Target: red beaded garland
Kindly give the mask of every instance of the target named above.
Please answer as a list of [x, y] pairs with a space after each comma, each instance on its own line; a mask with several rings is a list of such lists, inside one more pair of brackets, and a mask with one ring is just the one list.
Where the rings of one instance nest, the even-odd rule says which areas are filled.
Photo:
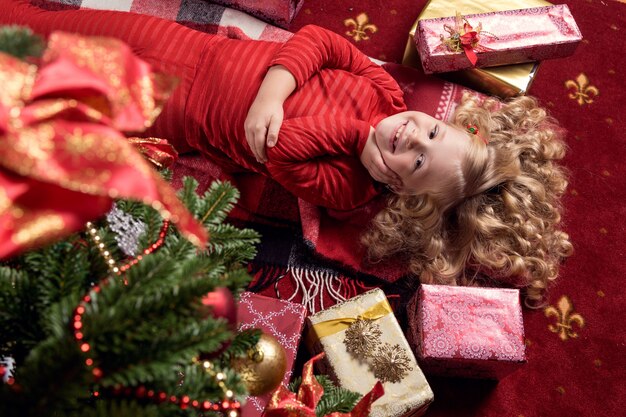
[[102, 371], [98, 368], [94, 368], [92, 371], [93, 376], [97, 379], [101, 378], [102, 376]]
[[[82, 342], [84, 335], [80, 330], [83, 328], [82, 317], [86, 310], [85, 304], [90, 303], [93, 298], [87, 293], [82, 299], [81, 304], [75, 308], [75, 312], [73, 325], [74, 331], [74, 336], [79, 345], [81, 351], [85, 353], [89, 352], [90, 348], [89, 344]], [[119, 268], [115, 267], [115, 261], [109, 258], [110, 252], [106, 250], [101, 240], [96, 234], [96, 229], [88, 222], [89, 232], [90, 234], [110, 266], [120, 276], [131, 267], [139, 262], [143, 258], [141, 254], [126, 264]], [[170, 222], [165, 219], [159, 233], [158, 239], [151, 245], [143, 251], [144, 256], [150, 254], [163, 245]], [[104, 278], [100, 284], [94, 286], [91, 290], [95, 293], [99, 293], [103, 285], [108, 285], [108, 279]], [[93, 359], [88, 357], [85, 362], [87, 366], [91, 367], [94, 363]], [[101, 377], [101, 370], [96, 368], [92, 371], [96, 377], [96, 373]], [[127, 285], [128, 283], [125, 279], [123, 284]]]
[[[143, 251], [144, 255], [149, 255], [161, 246], [163, 245], [167, 231], [169, 227], [169, 221], [164, 219], [163, 225], [159, 233], [159, 238], [151, 245]], [[119, 267], [118, 276], [129, 269], [143, 259], [142, 254], [137, 256], [125, 264]]]
[[[153, 390], [146, 391], [146, 387], [140, 386], [135, 389], [134, 394], [137, 398], [149, 398], [158, 403], [167, 401], [179, 405], [182, 410], [190, 406], [202, 411], [212, 410], [219, 411], [238, 411], [241, 404], [237, 401], [230, 401], [225, 399], [218, 403], [205, 400], [192, 399], [187, 395], [183, 395], [180, 399], [174, 395], [169, 395], [163, 391], [157, 393]], [[169, 224], [169, 220], [164, 220], [157, 240], [146, 248], [143, 252], [120, 267], [115, 267], [115, 261], [110, 257], [110, 253], [104, 247], [99, 237], [95, 237], [95, 229], [89, 231], [105, 258], [109, 267], [116, 275], [121, 276], [133, 266], [139, 263], [143, 257], [152, 253], [164, 244]], [[86, 304], [91, 302], [92, 297], [87, 293], [75, 310], [73, 326], [74, 330], [74, 336], [82, 352], [87, 353], [92, 351], [91, 346], [83, 341], [84, 335], [81, 331], [82, 327], [82, 316], [86, 311]], [[91, 370], [93, 376], [97, 380], [103, 376], [102, 370], [94, 365], [93, 357], [87, 357], [85, 363]], [[131, 388], [117, 386], [110, 392], [114, 395], [119, 395], [123, 392], [127, 397], [134, 393]], [[99, 293], [102, 287], [108, 284], [109, 278], [105, 278], [91, 289], [95, 293]], [[97, 397], [101, 394], [95, 390], [92, 396]], [[125, 277], [123, 281], [124, 285], [129, 285]]]
[[142, 398], [146, 395], [146, 391], [145, 387], [141, 386], [140, 386], [135, 389], [135, 394], [138, 398]]

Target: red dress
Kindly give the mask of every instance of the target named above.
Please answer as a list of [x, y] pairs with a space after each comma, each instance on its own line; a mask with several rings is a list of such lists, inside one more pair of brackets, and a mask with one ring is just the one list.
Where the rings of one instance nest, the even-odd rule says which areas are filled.
[[[394, 79], [341, 36], [319, 27], [307, 26], [301, 29], [286, 43], [231, 39], [199, 32], [167, 20], [125, 12], [87, 10], [47, 11], [16, 1], [0, 0], [0, 24], [20, 24], [29, 26], [37, 33], [47, 35], [56, 29], [94, 36], [112, 36], [123, 40], [131, 46], [136, 54], [152, 64], [156, 70], [179, 76], [180, 84], [154, 125], [145, 134], [169, 139], [179, 151], [197, 150], [229, 171], [246, 170], [270, 176], [298, 197], [317, 205], [342, 210], [352, 209], [367, 202], [378, 194], [373, 180], [360, 162], [359, 157], [369, 133], [370, 128], [389, 115], [406, 110], [400, 89]], [[269, 65], [282, 64], [296, 77], [297, 89], [284, 103], [284, 120], [276, 147], [268, 149], [268, 161], [265, 165], [257, 163], [245, 140], [244, 121]]]

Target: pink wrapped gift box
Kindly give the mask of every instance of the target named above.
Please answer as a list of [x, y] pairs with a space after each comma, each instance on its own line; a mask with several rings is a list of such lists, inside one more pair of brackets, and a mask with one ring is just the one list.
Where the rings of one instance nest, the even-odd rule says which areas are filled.
[[[567, 5], [553, 5], [551, 6], [464, 15], [465, 20], [475, 29], [481, 24], [482, 30], [478, 44], [473, 50], [477, 58], [476, 67], [486, 67], [536, 61], [552, 58], [571, 56], [582, 39], [582, 36]], [[445, 30], [444, 25], [455, 28], [455, 16], [442, 18], [424, 19], [419, 21], [415, 38], [417, 49], [426, 74], [460, 70], [475, 67], [464, 52], [453, 52], [443, 43], [442, 38], [449, 38], [450, 34]]]
[[422, 285], [409, 304], [408, 309], [409, 328], [407, 333], [408, 339], [425, 373], [430, 374], [476, 378], [500, 379], [526, 362], [522, 313], [519, 298], [519, 290], [435, 285]]
[[[293, 365], [302, 333], [304, 322], [307, 312], [304, 306], [286, 301], [263, 296], [249, 292], [243, 292], [237, 308], [239, 331], [253, 328], [257, 328], [274, 336], [284, 348], [287, 356], [287, 370], [282, 383], [287, 384], [291, 378]], [[242, 417], [254, 417], [261, 416], [271, 396], [271, 392], [264, 395], [247, 397], [246, 403], [242, 408]]]
[[243, 11], [260, 19], [284, 28], [288, 27], [300, 9], [304, 0], [265, 0], [261, 1], [257, 0], [211, 0], [212, 3], [216, 3], [242, 11]]

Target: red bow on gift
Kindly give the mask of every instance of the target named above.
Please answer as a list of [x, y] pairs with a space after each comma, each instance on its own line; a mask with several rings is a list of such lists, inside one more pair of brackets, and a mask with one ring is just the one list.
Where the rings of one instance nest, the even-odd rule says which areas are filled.
[[497, 39], [496, 36], [488, 32], [483, 31], [481, 23], [475, 28], [457, 12], [455, 19], [455, 26], [454, 28], [446, 24], [443, 28], [451, 35], [445, 39], [441, 34], [441, 40], [451, 52], [459, 52], [463, 51], [474, 67], [478, 60], [475, 50], [484, 51], [489, 49], [479, 45], [480, 39], [480, 34], [483, 33], [492, 36]]
[[460, 37], [461, 45], [466, 55], [472, 64], [472, 65], [476, 65], [477, 60], [477, 56], [473, 49], [478, 43], [480, 39], [476, 30], [467, 22], [464, 22], [463, 29], [464, 33]]
[[[272, 395], [270, 401], [265, 410], [264, 417], [316, 417], [315, 409], [317, 405], [324, 393], [324, 389], [314, 376], [313, 371], [313, 366], [315, 362], [323, 357], [325, 353], [321, 353], [308, 361], [303, 368], [302, 382], [299, 388], [297, 395], [281, 385]], [[370, 411], [372, 403], [385, 394], [382, 383], [378, 381], [369, 393], [366, 394], [355, 406], [351, 412], [347, 413], [334, 412], [324, 417], [367, 417]]]
[[[0, 259], [51, 241], [83, 228], [86, 222], [104, 214], [116, 198], [134, 199], [149, 204], [174, 223], [182, 233], [196, 245], [203, 247], [207, 239], [206, 231], [193, 217], [176, 196], [175, 192], [141, 156], [120, 131], [138, 132], [151, 125], [175, 86], [175, 79], [152, 72], [149, 65], [132, 54], [130, 48], [119, 40], [108, 38], [90, 38], [55, 31], [50, 37], [39, 68], [0, 52], [0, 78], [4, 81], [0, 94]], [[165, 163], [176, 157], [168, 145], [157, 139], [143, 139], [145, 151]]]

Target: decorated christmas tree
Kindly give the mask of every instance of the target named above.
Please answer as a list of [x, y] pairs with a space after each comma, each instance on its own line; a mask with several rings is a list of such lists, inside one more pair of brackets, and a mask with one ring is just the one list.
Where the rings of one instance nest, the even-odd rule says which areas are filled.
[[[141, 130], [152, 122], [175, 84], [160, 74], [153, 74], [121, 41], [83, 38], [69, 34], [52, 34], [46, 43], [23, 27], [0, 28], [0, 78], [11, 81], [11, 88], [0, 90], [0, 259], [0, 372], [0, 416], [88, 415], [236, 415], [246, 390], [239, 374], [231, 368], [232, 357], [244, 354], [257, 343], [259, 331], [235, 333], [235, 299], [250, 279], [244, 265], [255, 255], [256, 232], [238, 229], [223, 222], [239, 194], [230, 184], [215, 182], [203, 196], [196, 194], [197, 182], [187, 177], [178, 196], [124, 136], [123, 131]], [[139, 148], [150, 156], [176, 156], [162, 140], [139, 141]], [[61, 70], [82, 73], [83, 88], [76, 88], [58, 77], [37, 76]], [[125, 84], [119, 83], [102, 73], [101, 62], [114, 63]], [[147, 82], [152, 100], [126, 94]], [[85, 63], [71, 46], [81, 45], [80, 54], [91, 53], [95, 59]]]
[[5, 363], [2, 371], [7, 383], [0, 386], [0, 416], [53, 415], [198, 415], [198, 411], [218, 410], [222, 414], [237, 413], [237, 397], [245, 393], [245, 387], [230, 366], [230, 358], [254, 345], [258, 336], [255, 332], [234, 334], [233, 316], [235, 305], [231, 294], [237, 294], [249, 280], [244, 264], [254, 255], [255, 232], [236, 228], [223, 222], [237, 196], [237, 191], [227, 183], [214, 183], [204, 196], [197, 196], [195, 180], [186, 179], [181, 194], [186, 205], [208, 230], [211, 237], [207, 251], [201, 251], [185, 239], [150, 207], [130, 201], [119, 201], [103, 222], [89, 225], [88, 230], [40, 250], [29, 252], [0, 267], [0, 351]]

